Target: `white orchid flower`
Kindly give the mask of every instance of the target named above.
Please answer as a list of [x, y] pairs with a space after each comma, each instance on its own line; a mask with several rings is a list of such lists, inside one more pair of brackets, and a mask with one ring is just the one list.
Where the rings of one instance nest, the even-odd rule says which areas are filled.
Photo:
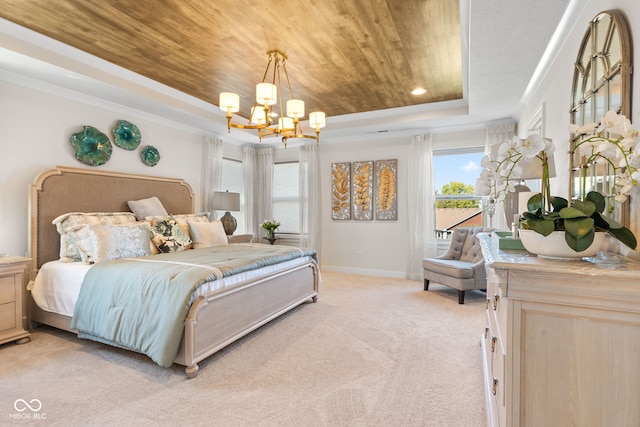
[[581, 126], [580, 126], [573, 124], [570, 125], [570, 131], [572, 134], [583, 135], [589, 134], [591, 133], [598, 128], [598, 124], [596, 123], [588, 123], [590, 124], [585, 124]]
[[624, 130], [625, 125], [624, 120], [621, 115], [618, 115], [614, 110], [609, 110], [603, 117], [601, 121], [600, 130], [605, 130], [609, 132], [620, 133]]
[[545, 142], [541, 136], [536, 134], [532, 134], [525, 139], [522, 143], [522, 157], [528, 160], [532, 159], [545, 149]]

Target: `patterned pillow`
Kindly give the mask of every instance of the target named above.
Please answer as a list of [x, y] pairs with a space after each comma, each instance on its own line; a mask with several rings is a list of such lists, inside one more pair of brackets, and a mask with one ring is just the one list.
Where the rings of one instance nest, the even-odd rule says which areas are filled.
[[84, 226], [76, 231], [78, 238], [77, 243], [83, 262], [87, 264], [96, 263], [123, 258], [129, 258], [150, 255], [151, 251], [149, 242], [150, 230], [148, 223], [137, 223], [129, 225], [90, 225]]
[[[174, 219], [177, 225], [179, 225], [182, 230], [187, 237], [192, 240], [190, 233], [189, 226], [188, 222], [200, 222], [207, 223], [209, 222], [208, 213], [199, 213], [197, 214], [182, 214], [170, 215], [170, 217]], [[167, 216], [147, 216], [144, 220], [150, 222], [152, 227], [161, 222], [167, 219]]]
[[134, 214], [129, 212], [99, 213], [90, 213], [74, 212], [64, 214], [59, 216], [52, 221], [60, 235], [60, 260], [64, 262], [70, 262], [81, 261], [81, 254], [76, 244], [78, 237], [75, 233], [81, 228], [86, 225], [113, 225], [134, 223], [136, 219]]
[[156, 222], [151, 228], [152, 237], [151, 240], [160, 253], [165, 253], [181, 251], [187, 249], [192, 242], [188, 236], [177, 223], [174, 217], [170, 215], [163, 220]]

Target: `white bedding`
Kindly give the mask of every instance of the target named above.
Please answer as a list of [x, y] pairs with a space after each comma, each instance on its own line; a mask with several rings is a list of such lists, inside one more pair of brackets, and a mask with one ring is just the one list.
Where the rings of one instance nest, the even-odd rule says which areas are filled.
[[[42, 310], [72, 317], [83, 279], [87, 272], [92, 266], [79, 262], [70, 262], [52, 261], [44, 264], [40, 269], [31, 288], [32, 298]], [[197, 294], [201, 295], [217, 290], [229, 288], [236, 284], [268, 274], [284, 270], [288, 268], [307, 263], [312, 259], [306, 256], [275, 265], [264, 267], [260, 269], [245, 272], [206, 283], [198, 288]]]

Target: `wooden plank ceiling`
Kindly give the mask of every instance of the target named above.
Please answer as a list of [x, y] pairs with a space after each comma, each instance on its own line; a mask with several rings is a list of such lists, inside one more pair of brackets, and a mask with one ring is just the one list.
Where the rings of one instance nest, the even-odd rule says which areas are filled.
[[[458, 0], [275, 0], [267, 1], [241, 0], [2, 0], [0, 16], [21, 25], [213, 104], [218, 105], [218, 94], [223, 91], [237, 92], [241, 98], [241, 114], [246, 116], [254, 98], [255, 84], [261, 80], [266, 66], [268, 50], [278, 49], [288, 56], [287, 67], [295, 97], [305, 100], [307, 112], [321, 109], [331, 116], [458, 99], [462, 98], [462, 71]], [[426, 87], [427, 93], [417, 97], [409, 93], [417, 86]]]

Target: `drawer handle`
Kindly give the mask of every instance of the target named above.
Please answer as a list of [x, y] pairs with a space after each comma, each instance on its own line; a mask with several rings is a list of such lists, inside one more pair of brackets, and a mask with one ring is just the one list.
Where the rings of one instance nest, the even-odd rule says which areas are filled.
[[489, 327], [485, 327], [484, 336], [485, 340], [488, 337]]
[[497, 309], [498, 302], [499, 298], [499, 295], [495, 294], [494, 296], [493, 303], [493, 310], [496, 311]]
[[493, 377], [492, 394], [493, 395], [495, 396], [497, 393], [498, 379], [499, 378]]
[[492, 338], [491, 348], [491, 352], [495, 352], [495, 349], [497, 338], [498, 337], [494, 336]]

